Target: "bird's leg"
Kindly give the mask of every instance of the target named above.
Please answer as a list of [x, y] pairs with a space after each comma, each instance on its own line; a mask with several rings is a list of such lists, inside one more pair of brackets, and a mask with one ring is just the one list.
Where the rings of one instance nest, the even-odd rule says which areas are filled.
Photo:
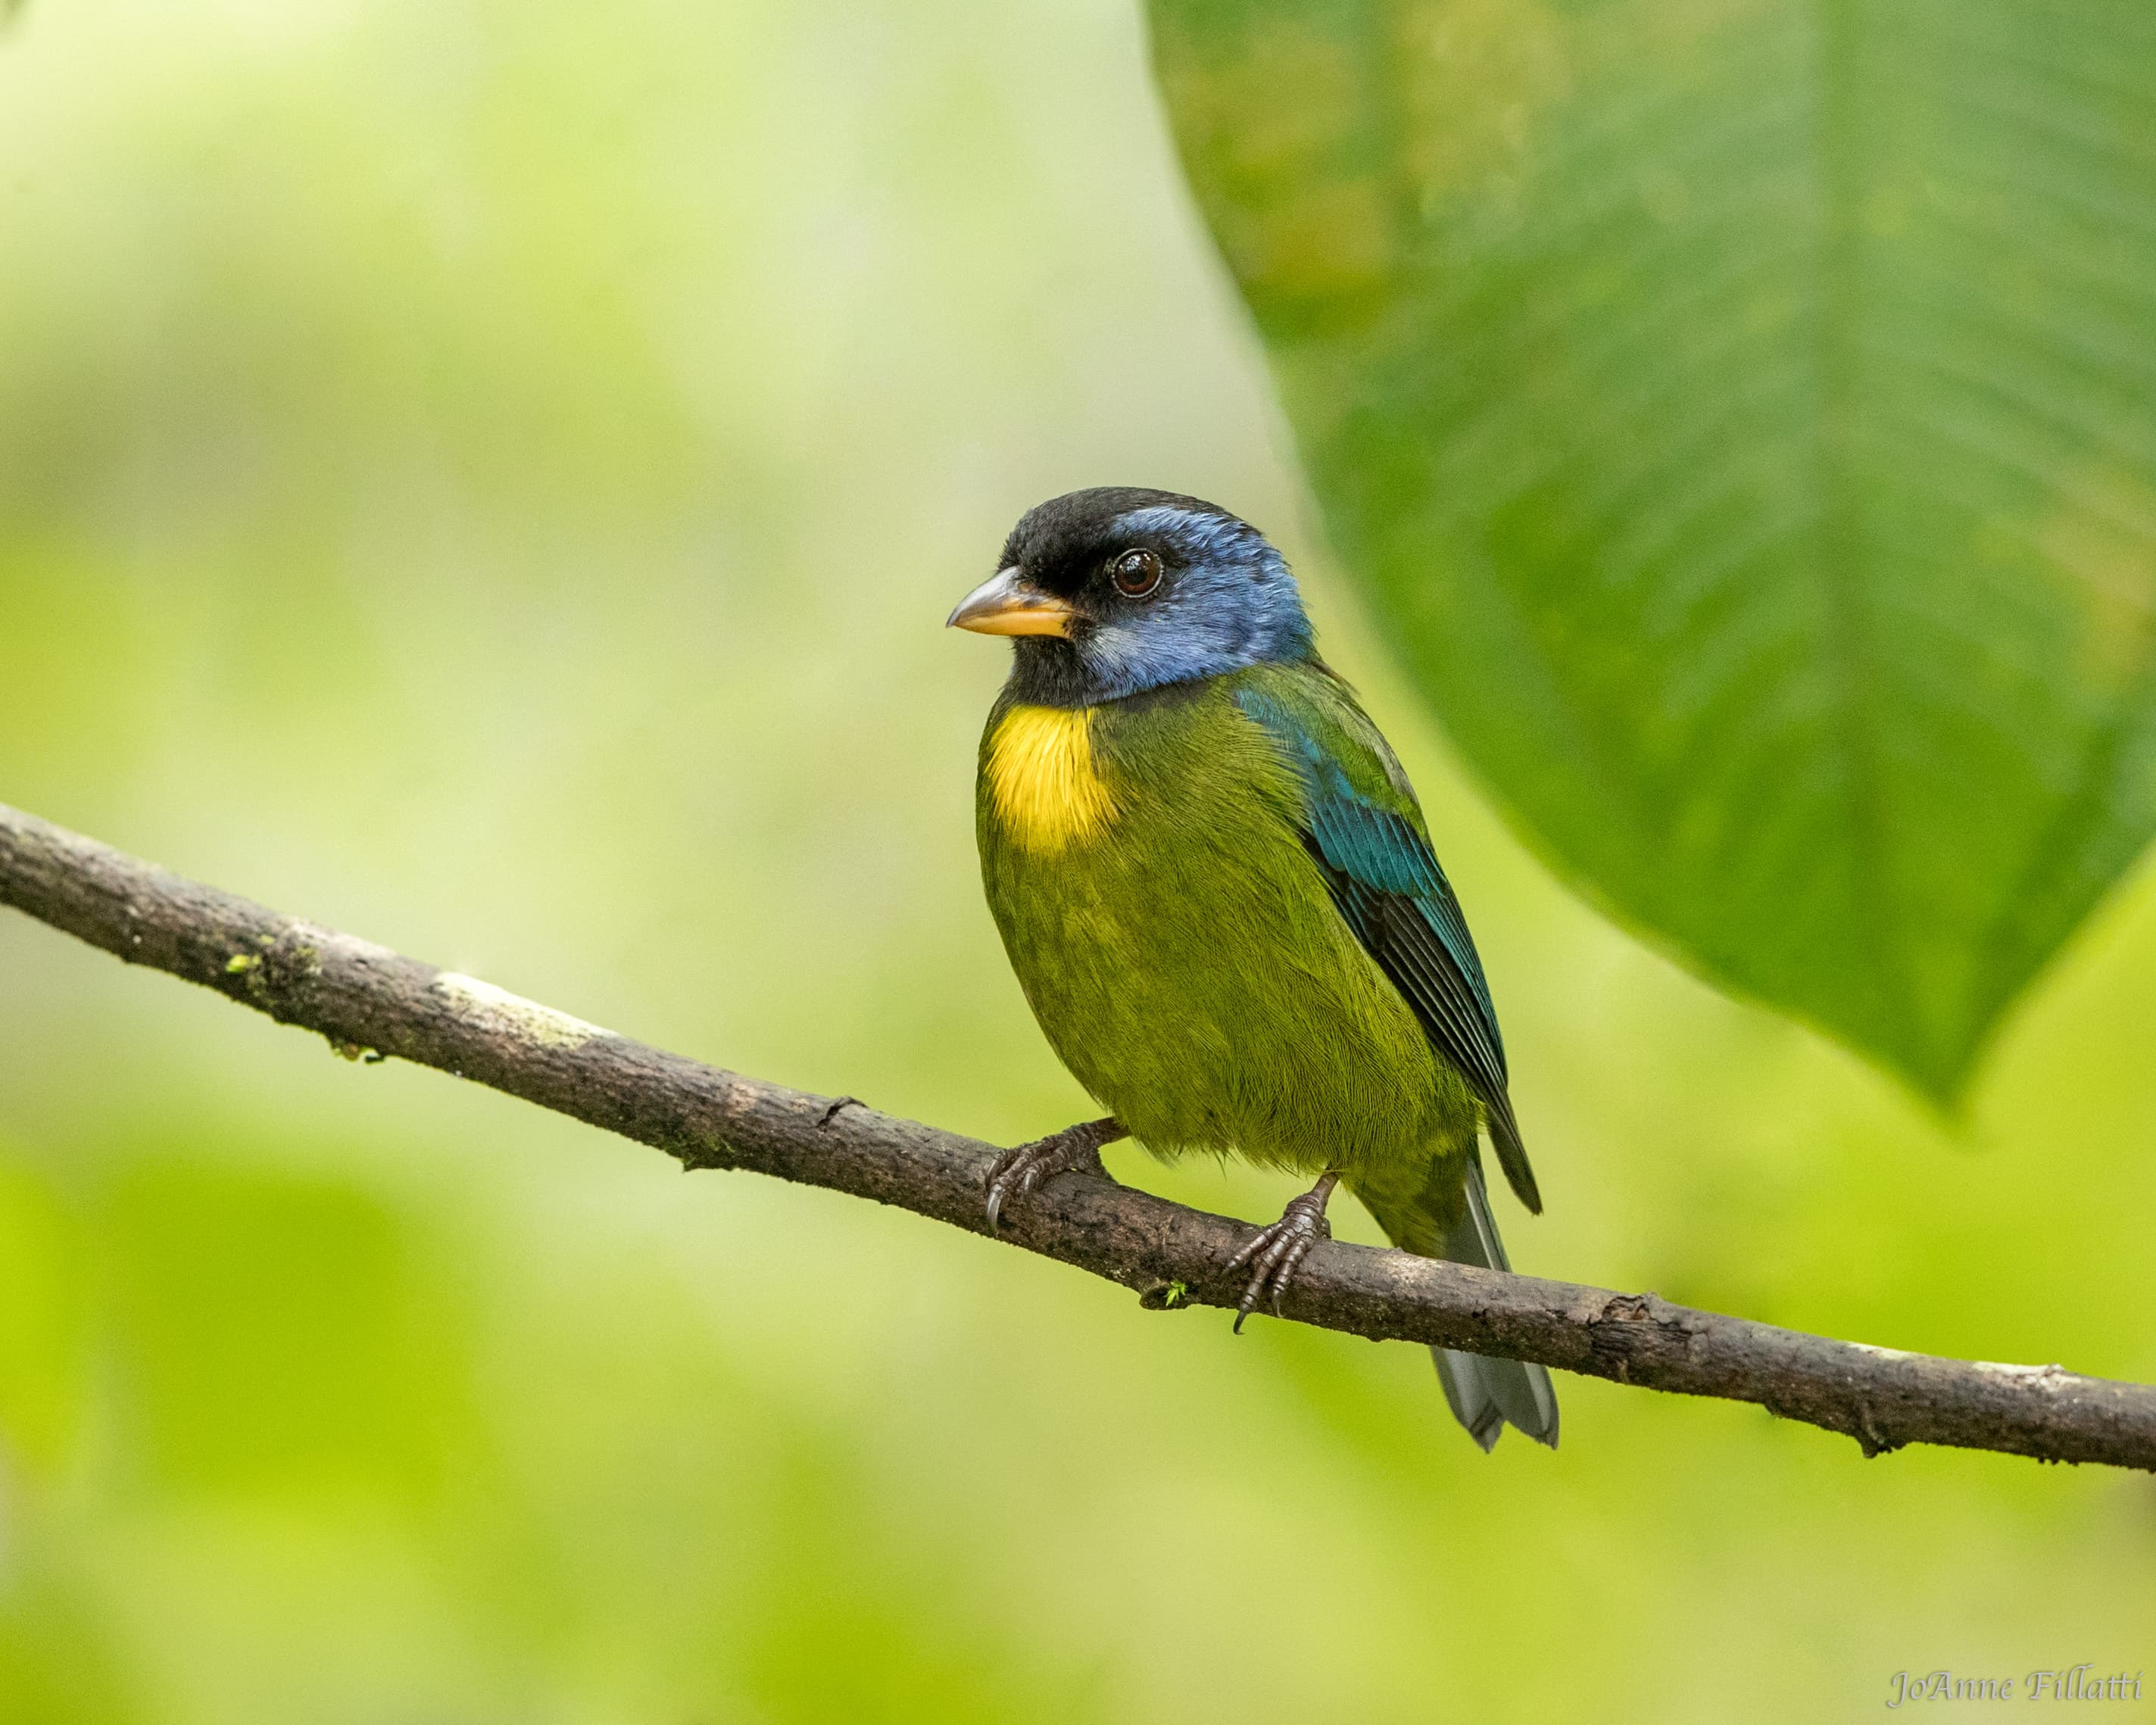
[[1250, 1265], [1252, 1274], [1239, 1306], [1234, 1328], [1238, 1332], [1260, 1299], [1269, 1293], [1275, 1314], [1279, 1316], [1281, 1298], [1305, 1256], [1317, 1241], [1332, 1236], [1325, 1210], [1332, 1192], [1341, 1177], [1337, 1170], [1326, 1173], [1311, 1191], [1290, 1201], [1279, 1221], [1254, 1235], [1224, 1266], [1224, 1275]]
[[1099, 1153], [1102, 1147], [1129, 1135], [1116, 1120], [1111, 1117], [1071, 1126], [1053, 1135], [1004, 1151], [989, 1169], [987, 1179], [986, 1214], [992, 1232], [998, 1227], [1001, 1211], [1012, 1200], [1023, 1198], [1056, 1174], [1074, 1170], [1106, 1173]]

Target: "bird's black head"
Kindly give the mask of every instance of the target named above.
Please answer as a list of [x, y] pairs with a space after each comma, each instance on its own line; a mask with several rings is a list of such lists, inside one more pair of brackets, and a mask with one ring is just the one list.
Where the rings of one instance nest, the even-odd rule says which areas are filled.
[[1005, 542], [997, 574], [961, 603], [948, 621], [952, 626], [1016, 637], [1016, 678], [1026, 699], [1051, 705], [1084, 705], [1235, 670], [1261, 661], [1305, 660], [1313, 652], [1312, 632], [1293, 578], [1279, 553], [1256, 529], [1219, 506], [1185, 495], [1138, 488], [1105, 487], [1070, 493], [1038, 506], [1023, 517]]

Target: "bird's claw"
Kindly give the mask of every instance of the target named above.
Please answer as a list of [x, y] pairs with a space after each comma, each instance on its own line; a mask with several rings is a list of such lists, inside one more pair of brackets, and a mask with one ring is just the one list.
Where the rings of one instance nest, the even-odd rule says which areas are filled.
[[1318, 1188], [1289, 1202], [1278, 1222], [1256, 1232], [1224, 1266], [1224, 1276], [1250, 1266], [1251, 1276], [1238, 1306], [1234, 1330], [1237, 1334], [1260, 1300], [1268, 1297], [1276, 1317], [1281, 1315], [1281, 1300], [1305, 1257], [1319, 1240], [1332, 1237], [1325, 1209], [1333, 1182], [1330, 1176]]
[[1079, 1171], [1106, 1174], [1100, 1154], [1101, 1147], [1123, 1136], [1122, 1129], [1111, 1119], [1074, 1126], [1049, 1137], [1005, 1150], [991, 1166], [986, 1181], [986, 1217], [991, 1232], [999, 1228], [1001, 1214], [1011, 1202], [1024, 1198], [1057, 1174]]

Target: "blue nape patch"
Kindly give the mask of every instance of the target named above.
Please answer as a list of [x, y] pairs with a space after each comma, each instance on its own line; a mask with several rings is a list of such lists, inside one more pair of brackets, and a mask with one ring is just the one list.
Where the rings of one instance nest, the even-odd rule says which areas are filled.
[[1152, 541], [1169, 550], [1180, 567], [1156, 603], [1094, 629], [1083, 642], [1080, 655], [1108, 698], [1227, 673], [1263, 662], [1291, 662], [1310, 657], [1314, 642], [1295, 579], [1281, 555], [1257, 530], [1234, 517], [1162, 506], [1128, 511], [1113, 523], [1117, 536]]

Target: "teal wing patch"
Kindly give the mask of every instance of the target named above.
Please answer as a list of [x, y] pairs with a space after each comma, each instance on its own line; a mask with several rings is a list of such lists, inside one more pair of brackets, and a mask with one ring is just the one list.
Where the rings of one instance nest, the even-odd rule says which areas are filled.
[[1509, 1101], [1506, 1055], [1486, 978], [1455, 894], [1418, 824], [1406, 817], [1414, 804], [1403, 788], [1391, 809], [1352, 782], [1343, 751], [1365, 747], [1360, 739], [1261, 687], [1244, 687], [1235, 696], [1243, 711], [1275, 739], [1298, 769], [1306, 793], [1302, 839], [1346, 922], [1416, 1014], [1433, 1046], [1465, 1076], [1484, 1106], [1493, 1147], [1511, 1186], [1529, 1211], [1540, 1212], [1542, 1202]]

